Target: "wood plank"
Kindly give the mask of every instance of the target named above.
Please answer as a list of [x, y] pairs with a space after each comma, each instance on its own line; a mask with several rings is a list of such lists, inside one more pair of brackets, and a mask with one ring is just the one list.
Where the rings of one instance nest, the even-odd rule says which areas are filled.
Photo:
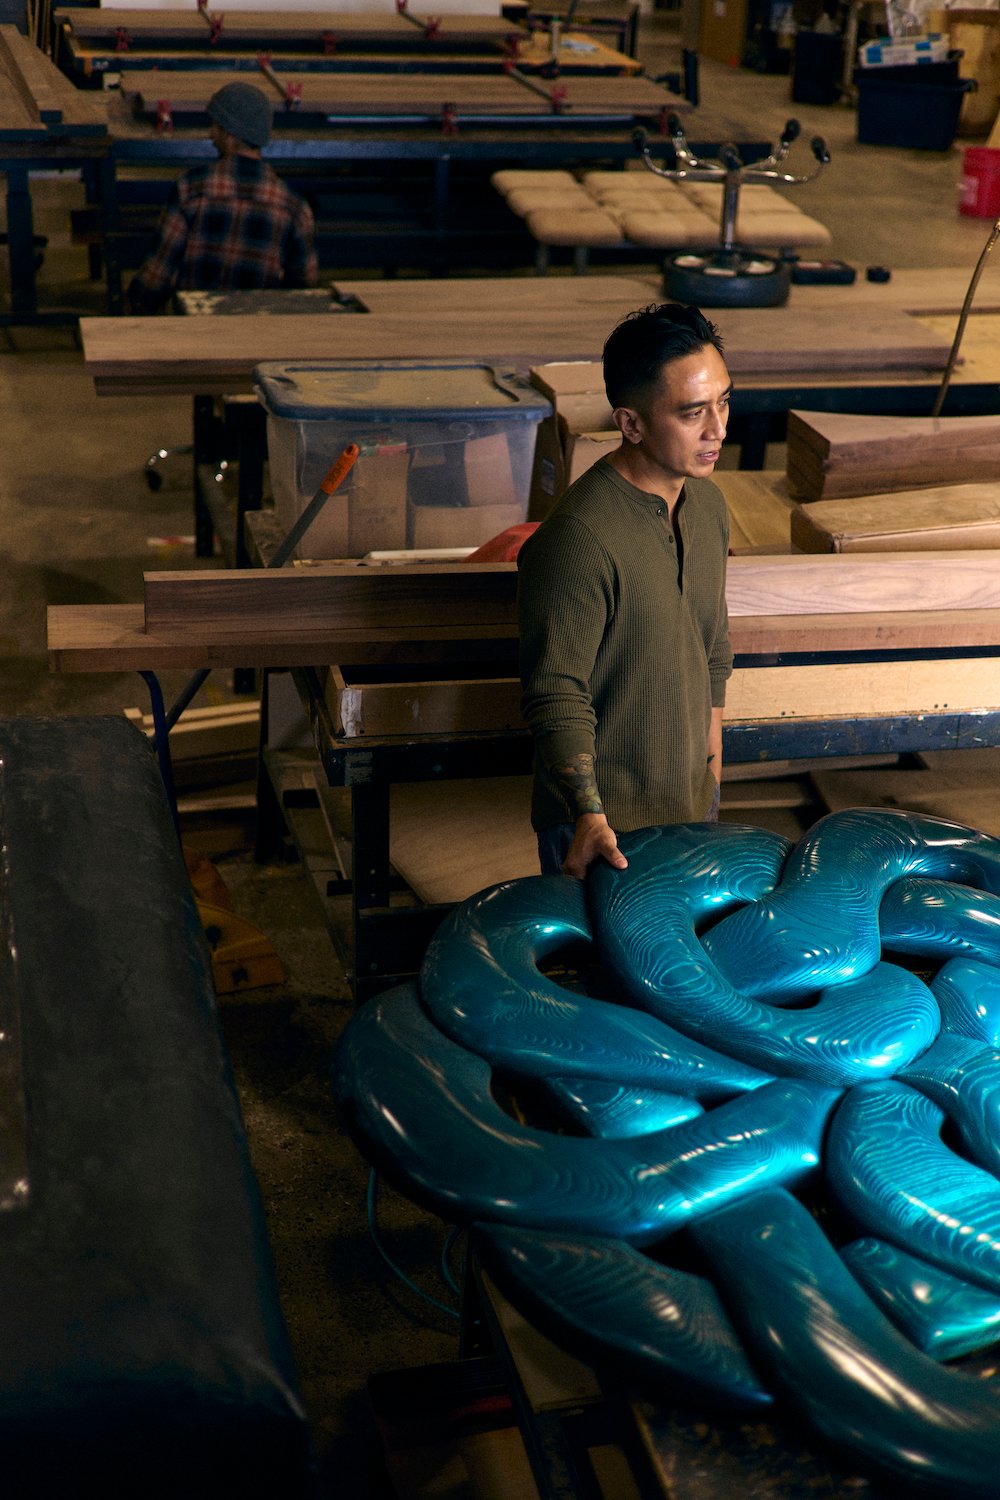
[[496, 882], [539, 873], [536, 839], [530, 825], [531, 777], [507, 777], [392, 786], [390, 793], [390, 858], [394, 867], [424, 902], [459, 901]]
[[281, 73], [280, 63], [258, 78], [241, 70], [181, 71], [151, 74], [137, 72], [123, 73], [122, 93], [134, 100], [138, 112], [154, 116], [165, 99], [175, 120], [188, 115], [204, 115], [211, 95], [226, 83], [254, 80], [275, 100], [282, 100], [281, 88], [293, 84], [302, 91], [295, 109], [279, 115], [279, 122], [294, 127], [297, 117], [318, 113], [331, 117], [407, 115], [439, 116], [446, 105], [452, 106], [460, 116], [491, 115], [546, 115], [552, 112], [551, 104], [510, 75], [472, 74], [351, 73], [321, 74]]
[[[125, 393], [158, 390], [208, 389], [218, 379], [232, 392], [250, 387], [254, 365], [267, 360], [330, 359], [330, 329], [325, 315], [274, 315], [266, 319], [236, 315], [227, 318], [225, 341], [209, 318], [85, 318], [80, 321], [87, 370], [103, 389]], [[524, 368], [553, 361], [589, 361], [597, 359], [616, 318], [607, 304], [582, 307], [562, 285], [577, 278], [552, 278], [549, 307], [507, 306], [480, 300], [474, 279], [463, 283], [468, 295], [467, 309], [443, 309], [430, 315], [420, 306], [424, 283], [414, 282], [410, 312], [345, 317], [338, 323], [336, 359], [462, 358], [510, 361]], [[888, 313], [874, 330], [841, 314], [806, 320], [787, 309], [723, 310], [718, 317], [727, 335], [727, 360], [733, 375], [762, 374], [784, 376], [849, 368], [858, 371], [909, 365], [920, 374], [948, 358], [945, 342], [915, 338], [912, 318]], [[623, 299], [619, 317], [637, 305], [629, 294]]]
[[307, 569], [162, 571], [144, 574], [145, 626], [150, 633], [210, 633], [215, 639], [252, 633], [254, 622], [267, 621], [268, 629], [291, 634], [333, 622], [347, 629], [396, 628], [405, 639], [406, 633], [452, 626], [508, 636], [516, 629], [515, 602], [516, 564], [468, 564], [445, 570], [417, 565], [370, 574], [349, 566], [318, 564]]
[[726, 596], [731, 616], [823, 613], [870, 613], [875, 599], [885, 612], [1000, 609], [1000, 553], [976, 550], [886, 554], [860, 553], [843, 556], [816, 554], [730, 558]]
[[[335, 621], [340, 628], [363, 629], [371, 625], [417, 631], [427, 626], [473, 626], [509, 634], [515, 627], [516, 564], [417, 565], [369, 572], [348, 565], [318, 564], [307, 569], [159, 571], [144, 574], [145, 624], [150, 633], [210, 632], [215, 638], [248, 632], [265, 619], [270, 631], [292, 633]], [[910, 554], [782, 555], [731, 558], [728, 569], [727, 600], [731, 618], [749, 615], [809, 615], [819, 602], [824, 613], [870, 613], [873, 598], [893, 613], [1000, 609], [1000, 552], [971, 551]]]
[[243, 666], [260, 668], [322, 665], [338, 659], [360, 665], [389, 663], [400, 660], [433, 664], [454, 661], [512, 659], [517, 644], [494, 629], [427, 627], [418, 639], [401, 641], [398, 628], [373, 626], [361, 629], [339, 628], [292, 632], [259, 627], [245, 638], [198, 636], [189, 632], [155, 634], [145, 630], [142, 604], [49, 606], [47, 613], [49, 665], [52, 671], [93, 672], [187, 669]]
[[955, 659], [825, 664], [821, 666], [756, 667], [736, 670], [727, 685], [725, 722], [902, 716], [917, 713], [935, 714], [989, 711], [1000, 708], [1000, 658]]
[[791, 510], [791, 541], [805, 552], [899, 551], [1000, 548], [1000, 482], [989, 484], [968, 484], [868, 495], [842, 500], [817, 501]]

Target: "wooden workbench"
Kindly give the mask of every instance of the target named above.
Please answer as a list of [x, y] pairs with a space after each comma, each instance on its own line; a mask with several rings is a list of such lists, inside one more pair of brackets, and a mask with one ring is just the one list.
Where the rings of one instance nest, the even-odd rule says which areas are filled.
[[[515, 566], [454, 564], [450, 569], [345, 567], [147, 575], [145, 602], [132, 605], [51, 607], [48, 616], [50, 662], [55, 671], [159, 670], [221, 666], [292, 667], [329, 786], [350, 788], [355, 879], [352, 889], [355, 991], [360, 997], [413, 970], [446, 907], [436, 903], [401, 910], [390, 902], [393, 828], [410, 828], [400, 859], [421, 857], [412, 835], [428, 807], [419, 787], [446, 797], [445, 783], [528, 775], [531, 737], [517, 716]], [[726, 764], [1000, 744], [1000, 566], [994, 553], [861, 558], [772, 556], [733, 558], [730, 564], [731, 639], [738, 658], [723, 735]], [[276, 794], [264, 803], [262, 852], [275, 838], [283, 787], [273, 757], [268, 761]], [[462, 708], [440, 720], [411, 711], [437, 699]], [[350, 724], [336, 681], [354, 683]], [[874, 594], [893, 608], [872, 614], [866, 607]], [[449, 691], [469, 677], [479, 690], [469, 695]], [[254, 534], [267, 541], [267, 518], [261, 516]], [[333, 674], [319, 666], [336, 662], [354, 666]], [[375, 702], [366, 720], [368, 683]], [[829, 613], [810, 613], [817, 599]], [[463, 716], [477, 704], [482, 718]]]
[[[525, 367], [553, 360], [597, 360], [609, 331], [622, 316], [649, 300], [649, 282], [615, 277], [599, 278], [561, 278], [543, 283], [514, 279], [349, 284], [340, 288], [360, 295], [371, 312], [338, 322], [336, 348], [332, 350], [328, 320], [320, 317], [227, 318], [225, 342], [211, 320], [129, 318], [80, 320], [86, 364], [100, 394], [231, 392], [251, 388], [253, 367], [266, 360], [390, 360], [396, 358], [473, 358]], [[862, 371], [874, 382], [932, 383], [946, 362], [950, 339], [901, 310], [853, 309], [847, 304], [813, 309], [805, 321], [797, 308], [719, 310], [715, 318], [725, 337], [729, 368], [736, 377], [850, 384]]]

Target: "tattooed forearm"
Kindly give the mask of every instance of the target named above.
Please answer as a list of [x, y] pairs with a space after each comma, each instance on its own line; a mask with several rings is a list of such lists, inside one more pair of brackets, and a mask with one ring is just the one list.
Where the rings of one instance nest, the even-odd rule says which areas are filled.
[[582, 752], [567, 764], [552, 767], [552, 774], [574, 809], [577, 817], [587, 813], [604, 813], [604, 807], [596, 784], [593, 755]]

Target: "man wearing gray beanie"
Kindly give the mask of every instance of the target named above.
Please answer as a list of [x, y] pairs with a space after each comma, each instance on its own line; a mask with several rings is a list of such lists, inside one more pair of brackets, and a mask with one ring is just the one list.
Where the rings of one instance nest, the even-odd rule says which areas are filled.
[[219, 153], [218, 162], [186, 171], [175, 186], [160, 223], [159, 242], [131, 282], [125, 295], [128, 312], [141, 314], [158, 310], [175, 290], [219, 290], [312, 286], [317, 280], [313, 217], [309, 206], [287, 187], [260, 155], [271, 136], [271, 104], [263, 92], [253, 85], [234, 81], [215, 91], [208, 104], [211, 141]]

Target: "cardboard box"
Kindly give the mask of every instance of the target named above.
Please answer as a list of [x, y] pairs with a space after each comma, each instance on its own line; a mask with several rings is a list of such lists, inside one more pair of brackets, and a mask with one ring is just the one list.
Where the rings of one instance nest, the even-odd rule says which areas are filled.
[[[489, 506], [509, 506], [516, 503], [517, 495], [507, 435], [501, 431], [490, 435], [469, 438], [464, 445], [464, 464], [468, 502], [470, 507]], [[525, 518], [522, 506], [521, 520]]]
[[592, 430], [611, 426], [611, 409], [606, 396], [601, 363], [594, 361], [556, 362], [534, 367], [530, 370], [530, 383], [551, 402], [557, 415], [562, 417], [576, 430]]
[[362, 556], [374, 549], [397, 549], [407, 546], [407, 498], [410, 455], [404, 447], [397, 450], [362, 455], [356, 462], [348, 477], [348, 556]]
[[792, 544], [804, 552], [816, 553], [988, 549], [1000, 547], [1000, 484], [970, 484], [818, 502], [795, 506], [791, 513], [790, 531]]
[[617, 429], [610, 431], [569, 433], [566, 439], [565, 462], [566, 486], [570, 485], [600, 459], [616, 451], [621, 445], [621, 435]]
[[[602, 455], [592, 452], [586, 443], [579, 451], [575, 463], [567, 458], [580, 435], [607, 433], [611, 427], [611, 410], [604, 388], [602, 367], [598, 361], [556, 362], [531, 368], [530, 382], [553, 403], [553, 416], [543, 420], [538, 430], [529, 506], [529, 519], [543, 520], [571, 482]], [[621, 440], [616, 431], [613, 447]]]
[[414, 549], [444, 547], [478, 547], [509, 527], [524, 522], [523, 506], [516, 504], [504, 505], [450, 506], [414, 505], [410, 507], [409, 541], [405, 544]]

